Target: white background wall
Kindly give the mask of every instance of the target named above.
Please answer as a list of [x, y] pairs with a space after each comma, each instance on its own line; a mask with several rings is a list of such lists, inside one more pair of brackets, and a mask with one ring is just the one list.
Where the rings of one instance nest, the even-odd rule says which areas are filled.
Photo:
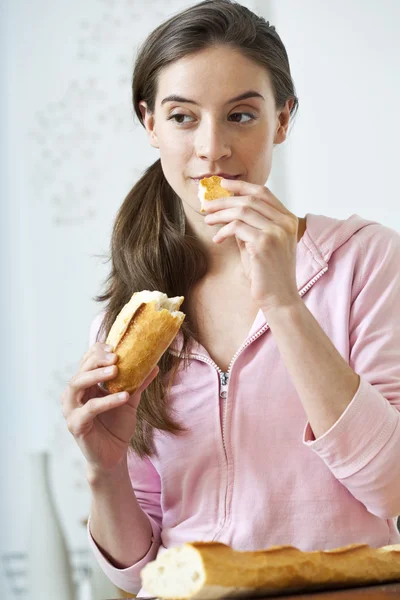
[[[92, 300], [109, 270], [95, 255], [107, 253], [112, 222], [118, 207], [142, 170], [157, 158], [157, 152], [148, 146], [143, 131], [133, 119], [130, 96], [131, 68], [137, 45], [161, 19], [191, 2], [174, 0], [167, 9], [163, 0], [149, 0], [145, 5], [137, 0], [2, 0], [0, 7], [0, 50], [1, 84], [0, 104], [1, 146], [0, 162], [2, 290], [1, 297], [1, 356], [0, 447], [1, 467], [0, 554], [25, 551], [30, 505], [29, 452], [48, 448], [53, 454], [52, 485], [71, 549], [86, 547], [86, 534], [81, 522], [90, 508], [81, 457], [60, 416], [59, 396], [86, 349], [89, 324], [100, 307]], [[400, 41], [396, 31], [400, 20], [400, 3], [395, 0], [258, 0], [258, 11], [275, 24], [287, 48], [301, 106], [288, 142], [278, 150], [270, 187], [299, 217], [309, 212], [340, 218], [356, 213], [400, 230], [397, 175], [399, 128], [396, 112], [400, 94]], [[13, 597], [0, 570], [0, 597], [5, 600]]]
[[286, 149], [290, 189], [290, 205], [293, 212], [302, 216], [307, 212], [344, 218], [354, 212], [400, 230], [400, 216], [398, 182], [400, 129], [398, 111], [400, 91], [400, 39], [398, 33], [400, 18], [400, 2], [393, 0], [279, 0], [270, 3], [260, 0], [260, 6], [272, 6], [273, 20], [286, 46], [300, 102], [300, 109]]

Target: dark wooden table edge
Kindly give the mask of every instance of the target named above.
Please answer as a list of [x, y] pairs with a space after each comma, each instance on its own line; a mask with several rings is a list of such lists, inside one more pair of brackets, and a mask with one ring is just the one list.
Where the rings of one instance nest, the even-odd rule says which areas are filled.
[[[398, 597], [400, 600], [400, 579], [392, 582], [382, 583], [366, 586], [358, 586], [325, 590], [320, 590], [297, 592], [283, 592], [278, 594], [262, 596], [243, 596], [241, 600], [250, 600], [254, 597], [254, 600], [310, 600], [334, 600], [338, 597], [338, 600], [349, 600], [353, 597], [361, 598], [364, 596], [372, 600], [390, 597], [391, 598]], [[160, 600], [156, 597], [139, 597], [138, 600]], [[222, 600], [240, 600], [236, 597], [226, 597]], [[111, 600], [129, 600], [128, 598], [110, 599]]]

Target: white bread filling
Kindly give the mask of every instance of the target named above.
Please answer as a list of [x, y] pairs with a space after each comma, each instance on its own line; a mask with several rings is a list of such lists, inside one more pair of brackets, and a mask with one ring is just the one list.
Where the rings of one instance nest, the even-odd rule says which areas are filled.
[[140, 292], [134, 293], [128, 303], [125, 304], [112, 326], [106, 341], [106, 343], [112, 345], [114, 349], [125, 333], [132, 317], [136, 312], [141, 304], [145, 303], [154, 302], [155, 310], [160, 311], [165, 309], [169, 311], [172, 316], [179, 316], [182, 314], [178, 309], [183, 297], [178, 297], [168, 298], [167, 294], [157, 291], [152, 291], [144, 290]]
[[143, 588], [149, 593], [157, 597], [181, 599], [194, 597], [203, 587], [205, 582], [205, 573], [201, 556], [195, 548], [184, 544], [182, 547], [177, 547], [169, 549], [158, 556], [156, 560], [145, 565], [140, 574]]
[[198, 198], [200, 202], [201, 208], [202, 211], [204, 208], [204, 202], [206, 190], [206, 187], [200, 182], [199, 181], [198, 192]]

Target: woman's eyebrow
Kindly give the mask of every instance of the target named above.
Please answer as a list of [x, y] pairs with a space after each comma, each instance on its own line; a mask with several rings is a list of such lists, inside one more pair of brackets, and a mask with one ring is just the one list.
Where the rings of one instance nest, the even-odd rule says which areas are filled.
[[[264, 97], [260, 93], [250, 90], [246, 92], [227, 101], [227, 104], [254, 97], [258, 97], [264, 100]], [[173, 94], [166, 97], [162, 100], [161, 105], [162, 105], [168, 102], [172, 102], [189, 103], [193, 104], [198, 105], [194, 100], [188, 99], [178, 95]]]

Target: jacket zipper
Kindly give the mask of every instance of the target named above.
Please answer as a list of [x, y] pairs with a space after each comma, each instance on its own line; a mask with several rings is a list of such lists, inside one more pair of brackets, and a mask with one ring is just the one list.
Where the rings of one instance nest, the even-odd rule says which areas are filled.
[[228, 463], [227, 452], [226, 448], [225, 439], [225, 425], [226, 405], [226, 401], [228, 393], [228, 382], [229, 376], [228, 372], [224, 372], [221, 370], [219, 370], [220, 382], [220, 391], [219, 395], [223, 400], [222, 428], [222, 438], [225, 455], [227, 465]]
[[[228, 478], [229, 469], [229, 462], [228, 458], [225, 438], [226, 420], [228, 389], [228, 381], [232, 367], [236, 359], [243, 350], [260, 336], [265, 331], [270, 327], [266, 324], [241, 347], [235, 354], [231, 361], [227, 372], [223, 372], [217, 364], [211, 359], [203, 355], [192, 353], [187, 356], [207, 363], [213, 366], [219, 374], [220, 384], [219, 397], [223, 399], [222, 428], [222, 440], [225, 458], [227, 478]], [[228, 479], [227, 480], [224, 502], [224, 514], [223, 519], [219, 528], [213, 537], [213, 541], [217, 538], [225, 526], [226, 525], [228, 510]]]
[[[219, 375], [220, 383], [219, 397], [223, 399], [222, 432], [222, 439], [227, 471], [229, 464], [225, 440], [226, 410], [226, 401], [228, 397], [228, 381], [234, 363], [240, 354], [266, 331], [270, 328], [267, 322], [259, 331], [248, 339], [238, 350], [233, 357], [226, 372], [223, 371], [212, 359], [200, 354], [192, 353], [188, 353], [187, 357], [196, 359], [209, 364], [215, 368]], [[323, 274], [329, 269], [326, 265], [299, 293], [301, 298]], [[220, 527], [213, 538], [214, 541], [223, 529], [226, 523], [228, 507], [227, 508], [228, 486], [227, 484], [225, 492], [224, 518]], [[179, 353], [170, 350], [174, 355], [179, 356]]]

